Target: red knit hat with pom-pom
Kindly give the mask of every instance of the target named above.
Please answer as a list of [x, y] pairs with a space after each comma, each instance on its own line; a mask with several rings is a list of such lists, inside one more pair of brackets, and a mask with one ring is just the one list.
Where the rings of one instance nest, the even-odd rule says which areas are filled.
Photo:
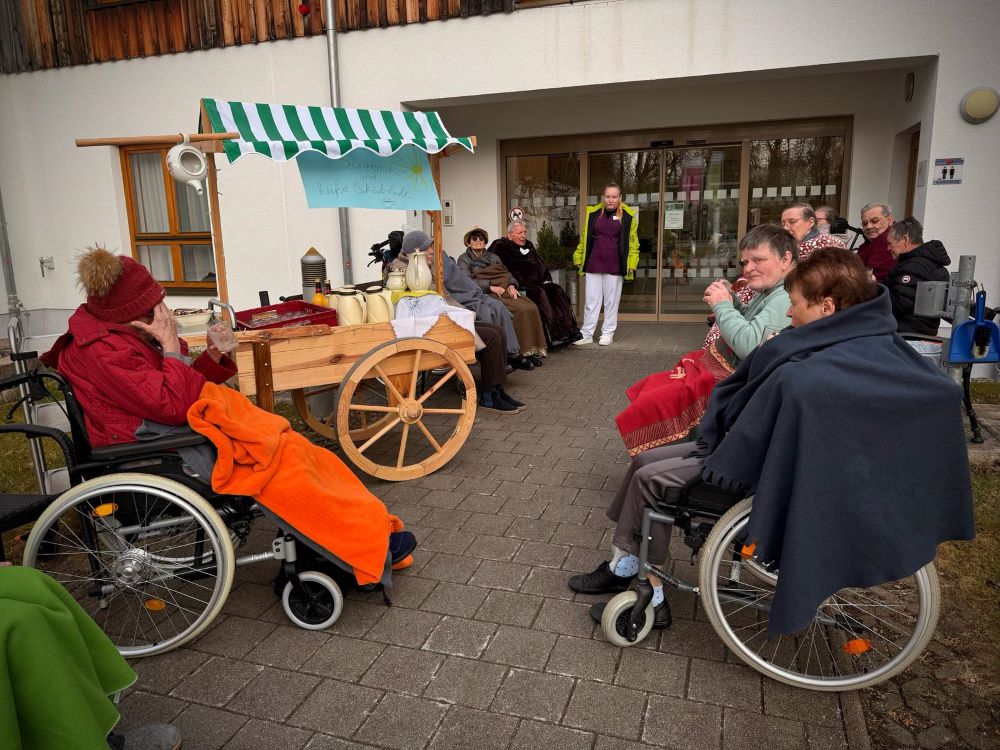
[[86, 306], [89, 312], [100, 320], [125, 324], [151, 312], [165, 297], [164, 289], [141, 264], [130, 257], [116, 255], [101, 247], [94, 247], [87, 250], [81, 257], [78, 264], [79, 282], [87, 295]]

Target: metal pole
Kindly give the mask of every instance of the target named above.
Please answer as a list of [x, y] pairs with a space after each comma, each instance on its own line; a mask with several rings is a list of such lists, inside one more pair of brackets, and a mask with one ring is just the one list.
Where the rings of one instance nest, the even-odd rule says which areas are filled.
[[[341, 107], [338, 52], [337, 43], [335, 13], [333, 0], [325, 0], [325, 17], [328, 54], [331, 102], [333, 107]], [[339, 207], [338, 212], [338, 218], [343, 266], [343, 278], [344, 284], [353, 284], [353, 275], [351, 258], [349, 213], [347, 207]]]
[[7, 296], [9, 314], [16, 318], [20, 317], [21, 304], [17, 294], [13, 267], [2, 197], [2, 192], [0, 192], [0, 260], [2, 266]]

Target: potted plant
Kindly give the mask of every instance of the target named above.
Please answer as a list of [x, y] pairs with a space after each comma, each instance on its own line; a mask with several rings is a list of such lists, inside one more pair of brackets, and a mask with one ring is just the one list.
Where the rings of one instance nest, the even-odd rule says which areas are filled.
[[551, 224], [543, 220], [537, 234], [536, 246], [540, 256], [548, 269], [554, 282], [564, 287], [565, 270], [568, 265], [568, 260], [572, 254], [572, 249], [567, 254], [567, 249], [557, 236]]

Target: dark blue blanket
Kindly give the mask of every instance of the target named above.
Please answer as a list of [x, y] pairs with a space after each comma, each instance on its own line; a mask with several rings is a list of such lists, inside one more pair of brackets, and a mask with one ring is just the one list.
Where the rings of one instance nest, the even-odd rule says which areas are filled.
[[746, 540], [756, 542], [756, 559], [781, 569], [769, 622], [769, 634], [793, 634], [808, 625], [821, 602], [841, 588], [874, 586], [910, 575], [934, 558], [940, 541], [974, 537], [971, 482], [961, 414], [962, 389], [897, 336], [887, 291], [881, 286], [875, 299], [798, 328], [787, 329], [752, 352], [732, 376], [716, 388], [699, 429], [699, 453], [705, 457], [703, 476], [710, 482], [738, 486], [755, 495]]

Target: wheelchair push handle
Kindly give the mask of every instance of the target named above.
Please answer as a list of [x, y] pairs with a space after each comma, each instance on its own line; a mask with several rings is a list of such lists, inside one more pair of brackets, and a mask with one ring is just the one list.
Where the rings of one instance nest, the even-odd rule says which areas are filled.
[[208, 301], [208, 306], [210, 310], [214, 310], [215, 307], [223, 308], [229, 312], [229, 323], [233, 331], [237, 331], [236, 324], [236, 315], [233, 306], [216, 298], [210, 298]]

